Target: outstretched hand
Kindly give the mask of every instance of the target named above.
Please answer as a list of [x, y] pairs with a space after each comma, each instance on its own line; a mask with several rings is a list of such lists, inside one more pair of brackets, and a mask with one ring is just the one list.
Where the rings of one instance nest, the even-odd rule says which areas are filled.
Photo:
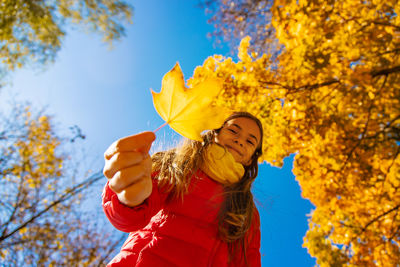
[[110, 189], [116, 193], [120, 202], [128, 206], [133, 207], [142, 203], [145, 199], [149, 197], [152, 191], [151, 171], [152, 163], [149, 152], [151, 146], [156, 137], [153, 132], [145, 132], [122, 138], [116, 141], [104, 152], [105, 164], [103, 171], [104, 175], [108, 178]]

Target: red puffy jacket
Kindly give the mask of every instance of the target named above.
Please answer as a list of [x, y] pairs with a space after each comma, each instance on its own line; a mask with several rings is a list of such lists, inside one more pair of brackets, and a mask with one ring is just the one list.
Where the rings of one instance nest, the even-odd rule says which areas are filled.
[[[218, 214], [223, 198], [223, 186], [210, 178], [203, 172], [199, 170], [191, 180], [189, 188], [189, 193], [185, 195], [183, 201], [179, 200], [166, 201], [167, 194], [158, 187], [157, 181], [153, 179], [153, 190], [149, 198], [140, 205], [132, 208], [120, 203], [115, 193], [106, 185], [103, 194], [103, 206], [105, 213], [112, 224], [119, 230], [130, 233], [119, 254], [115, 256], [108, 266], [163, 266], [167, 267], [178, 266], [186, 267], [191, 266], [195, 267], [212, 266], [218, 267], [231, 266], [246, 266], [243, 257], [243, 252], [239, 251], [228, 264], [228, 248], [227, 243], [218, 238]], [[261, 266], [260, 251], [260, 224], [258, 211], [255, 210], [251, 227], [246, 235], [246, 242], [247, 260], [249, 266]]]

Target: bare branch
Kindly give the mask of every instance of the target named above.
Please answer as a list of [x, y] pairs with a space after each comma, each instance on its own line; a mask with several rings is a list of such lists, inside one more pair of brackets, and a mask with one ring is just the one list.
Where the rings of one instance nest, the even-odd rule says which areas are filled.
[[391, 68], [385, 69], [384, 69], [377, 71], [373, 71], [372, 70], [371, 75], [374, 77], [382, 75], [386, 75], [394, 73], [400, 72], [400, 66], [396, 66]]
[[21, 224], [12, 231], [9, 233], [0, 237], [0, 242], [2, 242], [17, 232], [36, 220], [38, 218], [44, 214], [50, 209], [60, 204], [69, 199], [73, 196], [84, 190], [94, 183], [103, 178], [105, 177], [100, 173], [96, 173], [79, 184], [78, 184], [70, 189], [66, 190], [66, 192], [48, 206], [34, 215], [23, 223]]

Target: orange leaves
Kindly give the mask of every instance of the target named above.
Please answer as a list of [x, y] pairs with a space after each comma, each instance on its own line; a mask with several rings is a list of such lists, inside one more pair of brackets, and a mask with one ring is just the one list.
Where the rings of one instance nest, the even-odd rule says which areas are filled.
[[[275, 63], [271, 63], [268, 56], [253, 57], [246, 51], [260, 49], [249, 46], [249, 38], [243, 39], [239, 52], [239, 61], [235, 63], [229, 59], [215, 59], [211, 75], [218, 75], [226, 80], [228, 85], [218, 101], [225, 103], [234, 109], [244, 108], [260, 117], [265, 127], [265, 149], [263, 159], [278, 165], [285, 156], [296, 152], [293, 172], [302, 189], [302, 195], [310, 200], [316, 207], [310, 219], [310, 227], [305, 239], [305, 245], [321, 266], [340, 266], [346, 264], [353, 266], [396, 266], [400, 260], [399, 242], [400, 238], [400, 162], [400, 88], [399, 53], [400, 35], [398, 27], [400, 23], [398, 1], [393, 0], [355, 1], [351, 0], [337, 1], [286, 1], [275, 1], [272, 10], [272, 23], [276, 31], [276, 35], [282, 45]], [[210, 72], [200, 66], [193, 79]], [[263, 21], [258, 27], [264, 27]]]
[[249, 55], [248, 50], [250, 39], [246, 37], [241, 43], [239, 50], [239, 56], [244, 61], [235, 62], [230, 58], [226, 58], [216, 55], [205, 60], [203, 65], [196, 68], [193, 77], [187, 82], [191, 87], [211, 77], [217, 77], [223, 81], [224, 86], [222, 92], [216, 100], [216, 105], [226, 107], [232, 110], [241, 110], [250, 112], [256, 115], [263, 121], [264, 131], [275, 138], [265, 138], [263, 155], [261, 160], [266, 160], [278, 166], [282, 166], [283, 160], [288, 154], [282, 147], [286, 140], [281, 130], [285, 129], [286, 121], [277, 119], [281, 117], [282, 109], [282, 104], [279, 98], [286, 90], [275, 85], [276, 79], [270, 69], [272, 65], [268, 55], [263, 55], [257, 58], [252, 57], [255, 55]]
[[247, 51], [250, 45], [250, 38], [251, 37], [247, 36], [241, 40], [241, 44], [240, 44], [238, 53], [238, 57], [242, 62], [246, 63], [246, 62], [248, 63], [252, 61], [250, 56], [249, 56]]

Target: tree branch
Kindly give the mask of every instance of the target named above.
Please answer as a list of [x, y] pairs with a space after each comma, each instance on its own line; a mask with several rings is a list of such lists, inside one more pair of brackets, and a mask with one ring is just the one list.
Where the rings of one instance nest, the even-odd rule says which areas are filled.
[[373, 71], [372, 70], [371, 75], [374, 77], [382, 75], [387, 75], [393, 73], [400, 72], [400, 66], [394, 66], [396, 67], [388, 68], [389, 69], [384, 69], [377, 71]]
[[[17, 211], [20, 206], [21, 202], [20, 199], [23, 188], [24, 177], [22, 176], [21, 175], [18, 187], [18, 192], [15, 200], [15, 204], [7, 222], [1, 225], [1, 226], [3, 229], [2, 234], [0, 238], [0, 243], [2, 237], [6, 236], [8, 228], [8, 225], [12, 222]], [[23, 164], [23, 171], [25, 171], [25, 164]], [[26, 197], [22, 198], [25, 199], [25, 198]]]
[[106, 252], [99, 260], [99, 264], [96, 266], [100, 267], [103, 266], [102, 264], [109, 256], [114, 250], [117, 245], [121, 242], [126, 239], [126, 235], [124, 234], [122, 234], [120, 238], [110, 246], [109, 245], [109, 249]]
[[400, 208], [400, 204], [398, 204], [398, 205], [391, 209], [379, 215], [370, 221], [362, 228], [361, 229], [361, 233], [365, 232], [368, 227], [372, 224], [377, 221], [381, 218], [394, 211], [398, 210]]
[[35, 215], [34, 215], [19, 226], [9, 233], [0, 237], [0, 242], [2, 242], [8, 238], [34, 221], [45, 213], [52, 208], [63, 202], [67, 200], [73, 196], [87, 188], [91, 185], [104, 177], [100, 172], [93, 175], [85, 180], [79, 184], [75, 186], [70, 189], [66, 190], [64, 194], [60, 196], [57, 200], [54, 201], [48, 206], [39, 212]]
[[395, 25], [387, 22], [383, 22], [374, 20], [369, 21], [373, 24], [378, 25], [386, 26], [395, 28], [396, 30], [400, 30], [400, 26]]
[[[270, 85], [279, 86], [292, 92], [288, 92], [290, 93], [295, 93], [302, 90], [312, 90], [320, 87], [327, 86], [338, 83], [340, 83], [340, 80], [334, 79], [319, 83], [302, 85], [298, 87], [294, 87], [280, 84], [280, 83], [261, 80], [258, 81], [266, 85]], [[400, 66], [395, 66], [395, 67], [373, 71], [370, 72], [371, 76], [374, 77], [400, 72]]]

